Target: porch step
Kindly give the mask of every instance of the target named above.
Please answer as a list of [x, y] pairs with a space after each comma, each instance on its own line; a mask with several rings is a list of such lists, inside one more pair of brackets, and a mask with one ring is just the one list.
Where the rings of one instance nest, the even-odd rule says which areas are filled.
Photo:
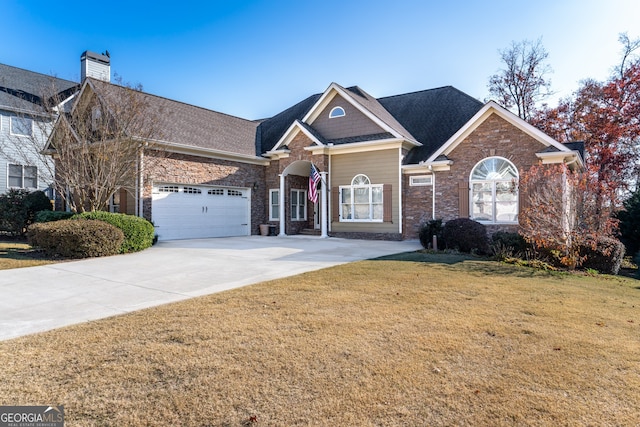
[[321, 230], [313, 229], [309, 228], [305, 228], [298, 234], [305, 235], [316, 236], [320, 236], [321, 234]]

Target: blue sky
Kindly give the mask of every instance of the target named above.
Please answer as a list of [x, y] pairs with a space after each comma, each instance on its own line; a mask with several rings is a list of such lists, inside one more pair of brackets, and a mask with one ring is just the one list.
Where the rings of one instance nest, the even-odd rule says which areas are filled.
[[19, 67], [72, 80], [80, 80], [80, 56], [83, 51], [111, 52], [112, 72], [120, 75], [124, 81], [142, 85], [147, 92], [249, 119], [268, 117], [315, 93], [323, 92], [332, 81], [345, 86], [358, 85], [375, 97], [379, 97], [450, 85], [482, 100], [488, 96], [487, 80], [500, 66], [498, 50], [508, 47], [512, 41], [534, 40], [540, 37], [549, 54], [552, 85], [558, 96], [569, 95], [583, 78], [605, 79], [619, 59], [618, 33], [627, 31], [632, 38], [640, 37], [640, 2], [632, 0], [445, 1], [322, 0], [318, 1], [196, 1], [168, 2], [154, 1], [64, 2], [3, 0], [0, 30], [0, 62]]

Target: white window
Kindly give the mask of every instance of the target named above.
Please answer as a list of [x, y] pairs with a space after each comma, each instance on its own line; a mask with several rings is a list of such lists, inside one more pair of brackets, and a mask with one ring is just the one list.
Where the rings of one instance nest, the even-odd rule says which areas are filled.
[[109, 203], [109, 211], [113, 213], [119, 213], [120, 211], [120, 190], [117, 190], [112, 196]]
[[291, 192], [291, 219], [294, 221], [302, 221], [307, 219], [307, 191], [303, 190], [293, 189]]
[[177, 186], [161, 186], [158, 188], [158, 192], [172, 193], [176, 193], [179, 191], [179, 187]]
[[183, 190], [184, 193], [189, 194], [201, 194], [201, 189], [195, 187], [191, 187], [185, 186]]
[[332, 109], [329, 114], [329, 118], [334, 118], [343, 117], [346, 115], [345, 111], [342, 107], [338, 106]]
[[239, 197], [243, 196], [243, 195], [242, 191], [238, 190], [229, 189], [228, 191], [227, 189], [227, 195], [230, 196], [235, 196]]
[[430, 175], [421, 175], [419, 176], [410, 176], [410, 186], [431, 186], [432, 184], [432, 176]]
[[373, 185], [366, 175], [359, 174], [353, 178], [350, 186], [340, 186], [340, 210], [341, 214], [340, 219], [341, 222], [383, 222], [383, 184]]
[[220, 188], [216, 188], [212, 189], [209, 189], [208, 191], [208, 195], [215, 195], [213, 196], [220, 195], [224, 195], [224, 189]]
[[23, 136], [32, 136], [33, 132], [33, 122], [31, 118], [25, 117], [12, 116], [10, 119], [10, 132], [12, 135]]
[[37, 167], [33, 166], [28, 166], [9, 164], [8, 167], [8, 187], [14, 188], [31, 189], [37, 189]]
[[275, 189], [271, 189], [269, 192], [269, 201], [270, 199], [269, 208], [269, 221], [275, 221], [279, 220], [279, 211], [280, 207], [279, 198], [279, 190]]
[[471, 219], [481, 222], [490, 223], [518, 223], [518, 183], [519, 175], [515, 165], [506, 159], [498, 157], [490, 157], [477, 164], [472, 171], [470, 181]]

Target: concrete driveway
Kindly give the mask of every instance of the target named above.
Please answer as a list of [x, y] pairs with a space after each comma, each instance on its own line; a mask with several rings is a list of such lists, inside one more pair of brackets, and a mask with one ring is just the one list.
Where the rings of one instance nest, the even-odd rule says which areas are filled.
[[139, 253], [55, 264], [44, 266], [0, 271], [0, 340], [4, 340], [82, 322], [121, 314], [158, 305], [222, 291], [277, 278], [285, 277], [349, 262], [420, 249], [419, 241], [391, 242], [297, 236], [275, 237], [248, 236], [242, 237], [161, 242], [149, 249]]

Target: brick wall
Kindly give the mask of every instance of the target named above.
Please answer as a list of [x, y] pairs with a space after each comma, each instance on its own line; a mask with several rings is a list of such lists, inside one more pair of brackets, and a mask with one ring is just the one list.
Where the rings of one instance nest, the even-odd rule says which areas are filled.
[[403, 194], [403, 237], [406, 239], [414, 239], [418, 238], [418, 232], [421, 225], [426, 222], [432, 219], [433, 186], [410, 186], [410, 175], [402, 175]]
[[[464, 180], [468, 182], [471, 171], [476, 164], [485, 158], [496, 156], [505, 158], [514, 163], [521, 175], [539, 161], [535, 153], [543, 150], [545, 146], [497, 115], [493, 114], [489, 117], [473, 132], [454, 149], [448, 156], [453, 162], [449, 171], [436, 172], [435, 181], [436, 203], [436, 218], [441, 218], [446, 221], [460, 217], [458, 188], [460, 180]], [[408, 177], [403, 177], [404, 211], [404, 238], [416, 238], [418, 229], [421, 223], [431, 218], [431, 193], [432, 187], [408, 187]], [[515, 226], [509, 226], [508, 229], [515, 229]]]
[[161, 153], [152, 151], [145, 154], [144, 167], [145, 184], [144, 189], [143, 211], [145, 218], [151, 220], [152, 216], [151, 196], [153, 183], [180, 183], [202, 185], [215, 185], [247, 188], [251, 188], [251, 234], [259, 234], [259, 229], [258, 225], [265, 222], [268, 217], [268, 211], [265, 211], [266, 203], [265, 192], [268, 196], [268, 191], [265, 185], [265, 166], [240, 163], [231, 161], [171, 153]]
[[[279, 189], [280, 184], [280, 180], [279, 176], [288, 166], [297, 161], [306, 161], [313, 162], [319, 172], [327, 171], [328, 167], [328, 155], [312, 155], [311, 152], [304, 150], [304, 148], [315, 144], [301, 131], [288, 145], [290, 152], [289, 157], [278, 160], [271, 161], [265, 172], [265, 178], [266, 182], [265, 189], [265, 222], [268, 218], [269, 210], [269, 189]], [[290, 174], [285, 177], [285, 230], [286, 234], [298, 234], [303, 228], [313, 228], [313, 222], [314, 216], [313, 204], [307, 200], [307, 221], [291, 221], [291, 212], [290, 195], [291, 189], [297, 189], [308, 190], [308, 175], [303, 176]], [[269, 224], [276, 225], [276, 232], [279, 233], [279, 221], [267, 221]]]

